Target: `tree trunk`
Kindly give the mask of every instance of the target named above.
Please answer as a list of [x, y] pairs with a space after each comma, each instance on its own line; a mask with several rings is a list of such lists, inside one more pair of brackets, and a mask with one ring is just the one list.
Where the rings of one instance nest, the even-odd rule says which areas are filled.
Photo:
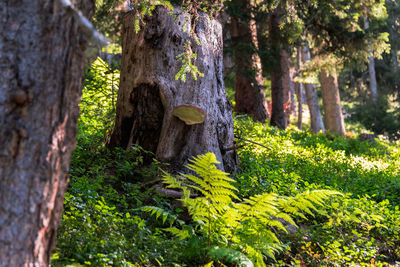
[[231, 28], [231, 21], [229, 15], [224, 10], [219, 16], [219, 20], [222, 24], [223, 32], [223, 54], [224, 76], [224, 80], [234, 74], [235, 68], [235, 66], [233, 56], [233, 52], [231, 48], [233, 47], [232, 43]]
[[[370, 82], [370, 86], [371, 98], [374, 103], [376, 103], [377, 99], [377, 84], [375, 68], [375, 64], [373, 55], [373, 51], [370, 49], [369, 48], [370, 55], [368, 61], [368, 67]], [[368, 29], [369, 28], [369, 24], [367, 16], [364, 16], [364, 29]]]
[[296, 107], [294, 97], [294, 89], [293, 74], [293, 70], [290, 65], [290, 56], [288, 52], [284, 49], [282, 49], [281, 52], [281, 56], [282, 78], [283, 101], [286, 125], [286, 127], [289, 125], [290, 121], [290, 117], [294, 112], [295, 114]]
[[[299, 129], [303, 129], [302, 128], [303, 120], [302, 122], [303, 116], [302, 118], [303, 112], [303, 100], [304, 84], [301, 82], [297, 82], [295, 85], [296, 92], [298, 101], [298, 120], [297, 125]], [[299, 72], [302, 68], [302, 63], [303, 59], [302, 54], [302, 50], [301, 46], [298, 46], [297, 49], [297, 67], [296, 65], [297, 71], [297, 75], [299, 75]]]
[[375, 68], [375, 64], [373, 56], [370, 56], [369, 59], [368, 66], [370, 82], [370, 86], [371, 98], [373, 102], [376, 102], [377, 100], [377, 84]]
[[398, 98], [400, 101], [400, 82], [398, 72], [399, 66], [398, 68], [398, 63], [397, 54], [398, 50], [396, 48], [395, 40], [397, 40], [397, 36], [396, 32], [393, 31], [391, 27], [390, 26], [389, 35], [390, 33], [391, 51], [392, 61], [393, 73], [395, 74], [394, 78], [396, 93], [397, 91]]
[[[0, 199], [0, 266], [49, 266], [50, 251], [55, 241], [56, 233], [61, 215], [71, 152], [75, 146], [76, 127], [84, 66], [84, 54], [82, 50], [86, 44], [80, 33], [80, 28], [70, 9], [66, 9], [57, 1], [20, 0], [22, 1], [4, 0], [0, 2], [1, 33], [0, 44]], [[94, 7], [94, 1], [75, 0], [75, 7], [81, 10], [85, 16], [90, 14]]]
[[[189, 17], [179, 9], [175, 8], [176, 21], [164, 7], [158, 6], [151, 17], [145, 19], [146, 24], [142, 30], [136, 34], [134, 23], [134, 14], [128, 13], [123, 19], [122, 59], [120, 89], [118, 95], [116, 121], [109, 145], [111, 147], [117, 146], [127, 148], [134, 144], [141, 146], [145, 149], [154, 152], [160, 161], [170, 163], [171, 168], [182, 170], [183, 166], [190, 157], [212, 151], [223, 164], [220, 168], [230, 172], [234, 171], [237, 163], [237, 157], [234, 150], [227, 150], [234, 146], [233, 122], [230, 104], [224, 88], [223, 74], [222, 31], [221, 25], [215, 20], [210, 20], [207, 15], [201, 14], [197, 20], [194, 32], [202, 45], [191, 48], [198, 58], [194, 63], [205, 76], [194, 80], [189, 74], [186, 83], [173, 78], [180, 69], [182, 63], [175, 57], [185, 51], [184, 46], [186, 39], [191, 38], [188, 34], [191, 30]], [[183, 104], [192, 105], [205, 111], [207, 117], [203, 123], [192, 125], [188, 125], [173, 115], [173, 108]], [[185, 26], [186, 32], [182, 31]]]
[[297, 111], [297, 126], [301, 131], [303, 124], [303, 109], [302, 105], [303, 101], [304, 84], [302, 83], [295, 83], [295, 90], [297, 97], [298, 110]]
[[[321, 132], [319, 131], [325, 132], [325, 128], [322, 117], [319, 104], [318, 101], [318, 95], [314, 84], [304, 84], [305, 91], [306, 95], [306, 99], [310, 114], [310, 120], [311, 128], [312, 132], [316, 133]], [[303, 57], [304, 62], [308, 62], [310, 59], [310, 52], [308, 46], [304, 46], [303, 50], [303, 54], [302, 59]]]
[[327, 131], [335, 134], [344, 135], [346, 134], [340, 101], [340, 97], [337, 78], [336, 70], [334, 70], [330, 73], [323, 69], [320, 73], [320, 83], [321, 85], [323, 102], [325, 114], [325, 123]]
[[393, 48], [391, 48], [392, 61], [393, 67], [393, 72], [396, 73], [398, 72], [398, 65], [397, 54], [397, 50]]
[[305, 91], [306, 95], [306, 99], [310, 114], [310, 121], [311, 131], [314, 133], [319, 133], [320, 131], [325, 132], [325, 128], [321, 113], [320, 108], [318, 101], [318, 96], [317, 91], [314, 84], [304, 84]]
[[398, 77], [398, 68], [397, 51], [392, 45], [391, 49], [392, 61], [393, 69], [393, 73], [395, 74], [394, 78], [395, 82], [395, 89], [397, 93], [397, 97], [400, 101], [400, 81]]
[[[231, 28], [232, 44], [234, 48], [234, 63], [236, 71], [235, 100], [235, 111], [239, 113], [245, 113], [251, 115], [255, 121], [265, 122], [269, 115], [263, 87], [263, 80], [261, 62], [260, 58], [256, 52], [258, 49], [258, 43], [256, 23], [252, 17], [248, 21], [244, 21], [232, 15], [231, 22]], [[242, 6], [243, 10], [249, 10], [251, 6], [248, 0], [235, 0], [236, 4]]]
[[271, 94], [272, 98], [271, 119], [270, 123], [272, 126], [276, 126], [282, 129], [285, 129], [287, 125], [284, 109], [284, 100], [283, 91], [282, 78], [281, 51], [280, 30], [279, 30], [281, 14], [281, 10], [278, 6], [275, 10], [270, 13], [269, 30], [271, 48], [273, 56], [273, 60], [274, 68], [271, 73]]

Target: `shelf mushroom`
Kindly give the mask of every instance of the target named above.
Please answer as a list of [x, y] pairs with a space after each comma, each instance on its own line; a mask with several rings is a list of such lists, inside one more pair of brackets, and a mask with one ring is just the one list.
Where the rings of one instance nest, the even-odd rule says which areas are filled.
[[177, 117], [181, 120], [185, 122], [185, 124], [190, 125], [198, 124], [203, 123], [206, 117], [206, 113], [203, 109], [193, 105], [180, 105], [173, 108], [173, 115]]

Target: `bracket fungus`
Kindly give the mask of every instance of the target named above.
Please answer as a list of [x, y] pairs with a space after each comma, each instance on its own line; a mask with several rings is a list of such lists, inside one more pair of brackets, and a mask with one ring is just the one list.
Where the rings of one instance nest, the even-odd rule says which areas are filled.
[[191, 125], [203, 123], [206, 118], [206, 112], [202, 109], [196, 106], [192, 105], [180, 105], [173, 108], [173, 115], [177, 117], [188, 125]]

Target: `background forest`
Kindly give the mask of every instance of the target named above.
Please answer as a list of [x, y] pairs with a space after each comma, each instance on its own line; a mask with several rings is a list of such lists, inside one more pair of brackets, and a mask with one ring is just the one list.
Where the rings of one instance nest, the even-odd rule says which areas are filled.
[[[93, 25], [110, 39], [110, 44], [102, 49], [93, 45], [86, 49], [87, 59], [78, 124], [77, 146], [72, 155], [69, 176], [70, 180], [64, 203], [64, 211], [51, 261], [52, 266], [364, 266], [400, 266], [400, 260], [400, 75], [398, 66], [400, 25], [400, 2], [396, 0], [329, 1], [255, 0], [206, 1], [127, 1], [97, 0]], [[223, 79], [219, 86], [230, 100], [224, 107], [232, 106], [233, 114], [234, 146], [194, 156], [178, 155], [180, 165], [167, 164], [160, 153], [164, 147], [155, 147], [163, 121], [156, 117], [162, 102], [143, 85], [143, 94], [130, 93], [133, 82], [128, 77], [140, 72], [156, 75], [150, 62], [166, 66], [164, 75], [187, 90], [210, 90], [199, 87], [196, 82], [209, 79], [202, 62], [209, 60], [203, 49], [214, 49], [202, 35], [201, 28], [221, 29], [223, 44], [223, 71], [215, 67], [215, 72], [220, 71]], [[181, 20], [179, 8], [186, 15], [181, 32], [187, 35], [173, 35], [171, 46], [158, 45], [163, 37], [157, 25], [170, 24], [162, 16], [169, 16], [178, 24]], [[123, 120], [126, 111], [122, 103], [127, 99], [146, 112], [141, 121], [145, 133], [135, 132], [135, 122], [126, 127]], [[152, 51], [163, 51], [172, 50], [173, 63], [164, 64], [157, 53], [152, 59]], [[152, 41], [149, 50], [140, 50], [140, 38]], [[202, 21], [220, 21], [217, 25]], [[128, 138], [123, 136], [128, 126]]]

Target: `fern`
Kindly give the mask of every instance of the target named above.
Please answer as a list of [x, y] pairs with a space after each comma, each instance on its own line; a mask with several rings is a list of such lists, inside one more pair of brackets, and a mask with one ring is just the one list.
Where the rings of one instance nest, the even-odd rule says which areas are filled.
[[[240, 200], [236, 194], [237, 190], [231, 183], [235, 180], [228, 177], [227, 173], [223, 172], [215, 166], [219, 163], [214, 154], [209, 153], [195, 157], [187, 167], [195, 174], [181, 174], [178, 178], [165, 173], [163, 180], [167, 187], [183, 190], [182, 202], [203, 235], [207, 238], [209, 247], [214, 246], [209, 252], [209, 256], [216, 260], [222, 260], [242, 266], [252, 266], [244, 263], [253, 261], [256, 266], [265, 266], [264, 257], [274, 258], [274, 255], [283, 249], [283, 245], [281, 244], [277, 235], [277, 231], [287, 232], [285, 224], [290, 224], [296, 226], [293, 216], [298, 216], [306, 219], [308, 214], [312, 216], [316, 213], [321, 213], [318, 207], [323, 206], [325, 200], [340, 193], [329, 190], [322, 190], [306, 191], [292, 197], [285, 197], [272, 193], [268, 193], [252, 196], [248, 199]], [[169, 228], [167, 231], [182, 239], [186, 237], [188, 232], [181, 232], [184, 230]], [[193, 193], [201, 196], [194, 198], [190, 198]], [[247, 254], [250, 260], [246, 261], [247, 257], [243, 255]]]
[[170, 233], [176, 237], [181, 240], [185, 240], [185, 239], [189, 238], [192, 233], [191, 228], [187, 229], [189, 228], [186, 227], [182, 229], [179, 229], [175, 227], [170, 227], [163, 230]]
[[144, 206], [139, 210], [149, 213], [154, 216], [157, 218], [155, 219], [162, 218], [163, 225], [164, 224], [165, 224], [167, 220], [167, 218], [170, 225], [171, 226], [177, 221], [178, 223], [183, 224], [183, 221], [179, 220], [178, 219], [176, 215], [174, 215], [167, 211], [159, 207], [151, 206]]
[[[162, 219], [162, 223], [165, 224], [168, 220], [170, 228], [164, 228], [163, 230], [170, 233], [177, 238], [181, 240], [184, 240], [190, 237], [194, 232], [193, 228], [191, 226], [185, 225], [185, 223], [181, 220], [179, 220], [177, 216], [170, 213], [170, 212], [163, 209], [159, 207], [151, 206], [145, 206], [139, 209], [145, 212], [150, 213], [150, 215], [155, 216], [156, 220], [160, 218]], [[183, 229], [179, 229], [176, 227], [172, 227], [175, 222]]]
[[309, 215], [314, 216], [314, 212], [321, 213], [321, 211], [315, 206], [323, 206], [326, 199], [332, 196], [337, 195], [341, 195], [339, 192], [330, 190], [316, 190], [310, 191], [308, 190], [289, 198], [281, 197], [279, 205], [281, 210], [289, 214], [302, 217], [302, 218], [306, 219], [305, 212]]
[[224, 262], [236, 264], [235, 266], [244, 267], [252, 267], [254, 266], [251, 260], [247, 258], [244, 254], [236, 250], [231, 249], [227, 248], [221, 248], [217, 246], [216, 246], [209, 249], [208, 256], [209, 256], [214, 259], [220, 261], [224, 261]]

